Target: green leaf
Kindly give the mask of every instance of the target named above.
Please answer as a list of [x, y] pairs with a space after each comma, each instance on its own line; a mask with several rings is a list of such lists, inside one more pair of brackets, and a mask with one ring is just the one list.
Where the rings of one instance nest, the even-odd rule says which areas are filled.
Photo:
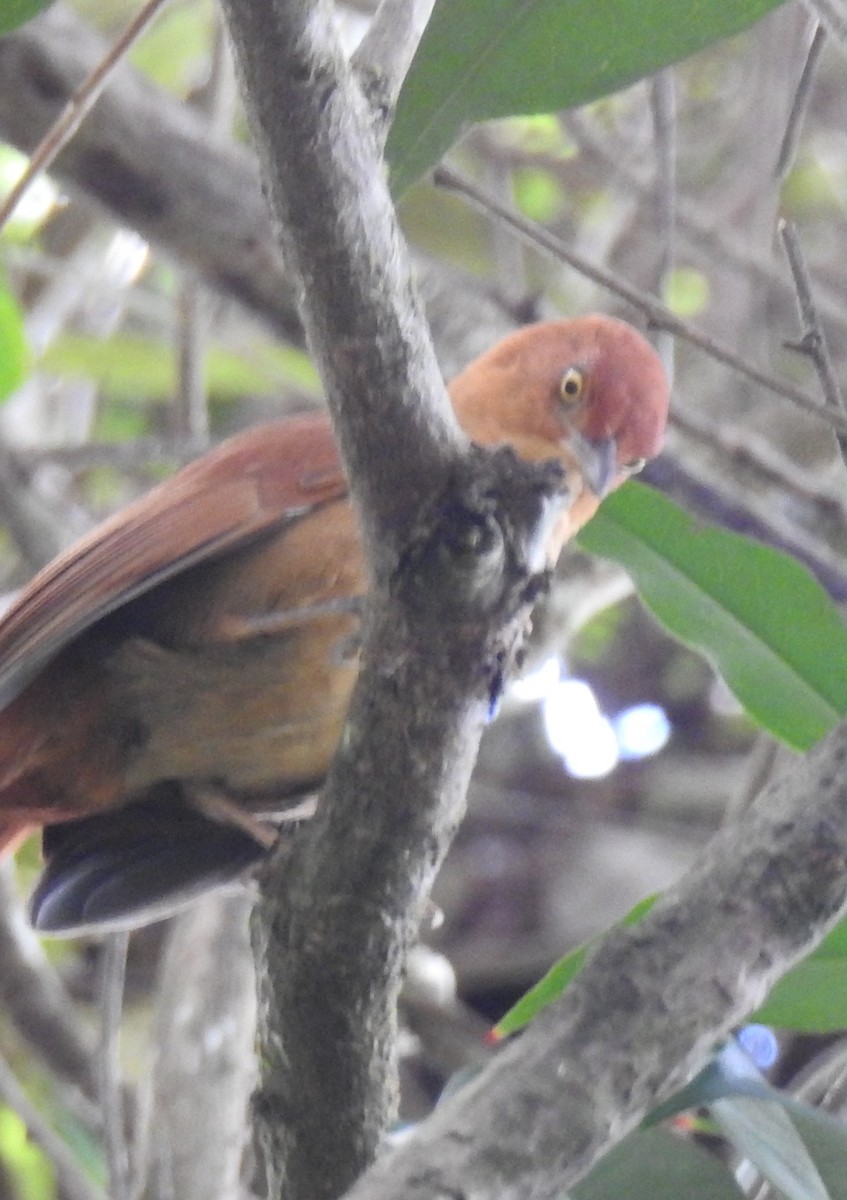
[[791, 1114], [776, 1101], [736, 1097], [729, 1097], [714, 1102], [710, 1107], [711, 1115], [723, 1132], [741, 1154], [752, 1162], [764, 1178], [768, 1180], [789, 1200], [832, 1200], [815, 1164], [794, 1124]]
[[399, 196], [441, 157], [469, 123], [500, 116], [543, 113], [582, 104], [620, 89], [716, 41], [747, 28], [784, 0], [581, 0], [439, 0], [401, 92], [387, 147], [393, 191]]
[[4, 400], [16, 390], [26, 379], [30, 361], [29, 349], [25, 333], [22, 313], [14, 296], [0, 278], [0, 401]]
[[701, 525], [658, 492], [632, 482], [607, 499], [578, 539], [583, 548], [622, 564], [631, 575], [644, 602], [673, 635], [702, 652], [713, 663], [744, 707], [762, 726], [797, 750], [805, 751], [818, 741], [847, 709], [847, 628], [823, 588], [792, 558], [737, 534]]
[[[558, 998], [572, 980], [582, 969], [587, 953], [602, 938], [598, 938], [575, 949], [561, 959], [543, 976], [541, 980], [520, 998], [496, 1025], [493, 1032], [496, 1038], [502, 1038], [514, 1033], [524, 1027], [545, 1007]], [[654, 894], [638, 902], [614, 928], [634, 925], [651, 909], [658, 897]]]
[[847, 1129], [842, 1122], [771, 1086], [740, 1047], [731, 1039], [692, 1081], [649, 1114], [646, 1124], [652, 1126], [689, 1108], [706, 1106], [726, 1137], [746, 1158], [790, 1200], [847, 1200]]
[[847, 1029], [847, 921], [841, 921], [810, 955], [797, 965], [775, 985], [765, 1003], [751, 1019], [773, 1026], [791, 1029], [798, 1032], [821, 1034]]
[[0, 7], [0, 34], [6, 34], [11, 32], [46, 9], [52, 4], [54, 0], [2, 0]]
[[826, 1186], [832, 1200], [847, 1200], [847, 1130], [842, 1122], [828, 1114], [793, 1101], [789, 1106], [793, 1122]]
[[569, 1191], [572, 1200], [607, 1200], [611, 1197], [624, 1197], [628, 1200], [707, 1200], [740, 1200], [743, 1194], [736, 1184], [730, 1171], [720, 1160], [691, 1141], [673, 1135], [664, 1129], [638, 1130], [626, 1138], [601, 1160], [583, 1180]]

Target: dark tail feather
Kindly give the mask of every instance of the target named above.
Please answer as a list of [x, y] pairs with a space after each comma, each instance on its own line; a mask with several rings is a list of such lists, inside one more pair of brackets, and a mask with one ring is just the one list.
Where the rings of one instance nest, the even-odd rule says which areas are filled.
[[178, 784], [161, 785], [148, 797], [116, 810], [80, 820], [46, 827], [43, 840], [45, 868], [30, 901], [30, 919], [38, 931], [68, 936], [137, 926], [171, 915], [204, 892], [235, 880], [263, 857], [267, 851], [242, 829], [211, 820], [186, 802]]

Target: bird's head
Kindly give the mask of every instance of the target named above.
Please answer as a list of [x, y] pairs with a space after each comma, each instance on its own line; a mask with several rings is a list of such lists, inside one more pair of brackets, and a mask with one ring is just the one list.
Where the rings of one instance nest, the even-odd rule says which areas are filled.
[[660, 450], [668, 412], [669, 390], [664, 368], [656, 352], [639, 332], [624, 322], [604, 316], [592, 315], [573, 319], [552, 321], [526, 327], [501, 341], [452, 382], [450, 388], [458, 418], [471, 439], [490, 445], [508, 443], [523, 457], [532, 460], [561, 459], [566, 467], [573, 499], [560, 540], [565, 540], [590, 518], [604, 496], [636, 472]]

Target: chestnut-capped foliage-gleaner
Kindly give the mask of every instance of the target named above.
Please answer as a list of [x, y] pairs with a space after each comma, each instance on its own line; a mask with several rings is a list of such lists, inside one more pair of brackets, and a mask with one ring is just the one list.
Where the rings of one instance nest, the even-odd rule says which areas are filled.
[[[101, 525], [38, 573], [0, 622], [0, 854], [16, 846], [31, 830], [42, 826], [45, 869], [30, 906], [36, 927], [55, 932], [149, 918], [174, 902], [235, 875], [265, 852], [259, 813], [286, 808], [321, 783], [339, 738], [358, 667], [352, 647], [358, 621], [352, 602], [368, 585], [355, 517], [329, 419], [309, 414], [254, 428], [216, 448]], [[453, 380], [449, 390], [459, 422], [471, 440], [486, 445], [510, 444], [524, 459], [562, 461], [572, 502], [550, 537], [549, 561], [593, 514], [600, 500], [661, 448], [669, 392], [660, 359], [642, 336], [627, 324], [600, 315], [528, 326], [498, 343]]]

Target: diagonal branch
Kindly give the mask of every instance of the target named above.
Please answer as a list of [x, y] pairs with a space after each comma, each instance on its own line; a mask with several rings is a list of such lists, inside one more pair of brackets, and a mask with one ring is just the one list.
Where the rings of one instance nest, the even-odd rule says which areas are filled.
[[413, 1138], [377, 1166], [351, 1191], [349, 1200], [421, 1200], [433, 1196], [473, 1196], [475, 1200], [520, 1196], [551, 1200], [565, 1194], [607, 1150], [704, 1063], [717, 1040], [758, 1006], [773, 983], [826, 933], [847, 907], [847, 723], [843, 723], [815, 749], [763, 792], [739, 822], [728, 825], [713, 841], [700, 862], [637, 926], [610, 934], [569, 990], [480, 1076], [438, 1108]]
[[387, 117], [378, 133], [384, 138], [387, 133], [401, 87], [433, 8], [434, 0], [382, 0], [361, 43], [353, 57], [352, 64], [359, 78], [361, 86], [372, 108]]

